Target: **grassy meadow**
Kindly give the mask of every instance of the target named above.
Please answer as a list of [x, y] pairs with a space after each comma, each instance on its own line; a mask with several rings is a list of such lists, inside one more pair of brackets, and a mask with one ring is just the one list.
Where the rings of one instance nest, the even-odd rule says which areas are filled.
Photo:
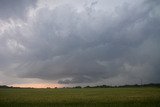
[[93, 88], [73, 89], [14, 89], [10, 88], [12, 89], [0, 89], [0, 107], [160, 107], [160, 88]]

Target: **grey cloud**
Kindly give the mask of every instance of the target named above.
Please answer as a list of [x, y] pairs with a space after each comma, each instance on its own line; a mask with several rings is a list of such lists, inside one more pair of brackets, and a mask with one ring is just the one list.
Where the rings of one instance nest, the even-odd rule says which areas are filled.
[[[129, 83], [138, 82], [135, 80], [143, 78], [147, 82], [160, 82], [159, 77], [159, 71], [160, 69], [158, 65], [160, 60], [159, 36], [160, 30], [160, 17], [158, 12], [159, 4], [149, 1], [142, 2], [136, 5], [130, 5], [133, 3], [125, 3], [114, 8], [116, 10], [108, 14], [105, 7], [96, 9], [96, 7], [100, 1], [97, 1], [90, 4], [96, 3], [94, 5], [94, 11], [91, 12], [83, 5], [84, 10], [79, 12], [76, 8], [71, 5], [61, 5], [53, 9], [46, 7], [39, 9], [33, 19], [28, 19], [27, 25], [24, 24], [22, 28], [15, 28], [5, 32], [3, 35], [9, 35], [6, 37], [0, 38], [1, 44], [0, 58], [3, 60], [0, 61], [1, 67], [6, 60], [5, 68], [3, 65], [3, 69], [6, 73], [13, 72], [17, 76], [23, 78], [38, 78], [46, 80], [55, 80], [62, 84], [94, 83], [103, 81], [116, 80], [116, 82], [120, 84], [126, 81]], [[13, 48], [12, 51], [8, 46], [6, 41], [11, 39], [13, 41], [20, 44]], [[15, 30], [15, 34], [11, 33]], [[3, 47], [5, 47], [5, 54]], [[90, 7], [91, 11], [92, 7]], [[21, 51], [21, 53], [17, 53]], [[12, 65], [16, 63], [16, 65]]]
[[36, 0], [0, 0], [0, 19], [4, 20], [10, 18], [20, 18], [24, 19], [27, 13], [27, 9], [29, 9], [31, 7], [35, 7], [36, 5]]

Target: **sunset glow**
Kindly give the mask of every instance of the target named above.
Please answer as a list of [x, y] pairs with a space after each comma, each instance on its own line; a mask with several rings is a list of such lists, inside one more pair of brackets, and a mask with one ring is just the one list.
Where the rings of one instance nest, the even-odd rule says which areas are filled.
[[64, 86], [60, 84], [52, 84], [38, 83], [32, 83], [34, 84], [30, 83], [32, 84], [13, 84], [12, 86], [16, 87], [29, 88], [27, 87], [34, 88], [48, 88], [46, 87], [54, 88], [56, 88], [54, 87], [60, 88]]

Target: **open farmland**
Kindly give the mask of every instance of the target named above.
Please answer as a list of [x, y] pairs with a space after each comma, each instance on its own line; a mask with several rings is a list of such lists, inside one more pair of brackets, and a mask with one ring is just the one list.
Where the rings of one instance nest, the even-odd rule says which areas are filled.
[[106, 106], [107, 107], [140, 107], [160, 107], [160, 88], [91, 88], [85, 88], [81, 89], [0, 89], [0, 107], [102, 107]]

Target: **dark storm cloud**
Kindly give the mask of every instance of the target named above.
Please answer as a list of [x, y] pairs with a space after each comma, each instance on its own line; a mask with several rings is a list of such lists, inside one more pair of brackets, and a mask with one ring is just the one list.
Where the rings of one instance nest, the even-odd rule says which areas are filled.
[[0, 19], [5, 20], [3, 19], [14, 18], [24, 18], [26, 16], [27, 10], [28, 9], [31, 7], [35, 6], [36, 0], [0, 0]]
[[99, 1], [93, 1], [81, 6], [80, 10], [68, 4], [59, 5], [53, 9], [51, 9], [46, 6], [38, 9], [33, 17], [28, 19], [26, 23], [22, 23], [21, 26], [12, 27], [2, 33], [2, 37], [0, 39], [0, 63], [3, 73], [12, 73], [17, 76], [22, 78], [38, 78], [46, 80], [55, 80], [61, 84], [94, 83], [103, 81], [104, 82], [111, 81], [120, 84], [133, 83], [137, 83], [137, 79], [143, 79], [147, 82], [160, 82], [159, 76], [160, 74], [160, 68], [158, 65], [160, 62], [160, 25], [160, 15], [159, 13], [160, 5], [158, 1], [149, 1], [139, 2], [136, 4], [132, 5], [132, 2], [121, 3], [121, 5], [115, 6], [114, 11], [108, 12], [109, 8], [101, 6]]

